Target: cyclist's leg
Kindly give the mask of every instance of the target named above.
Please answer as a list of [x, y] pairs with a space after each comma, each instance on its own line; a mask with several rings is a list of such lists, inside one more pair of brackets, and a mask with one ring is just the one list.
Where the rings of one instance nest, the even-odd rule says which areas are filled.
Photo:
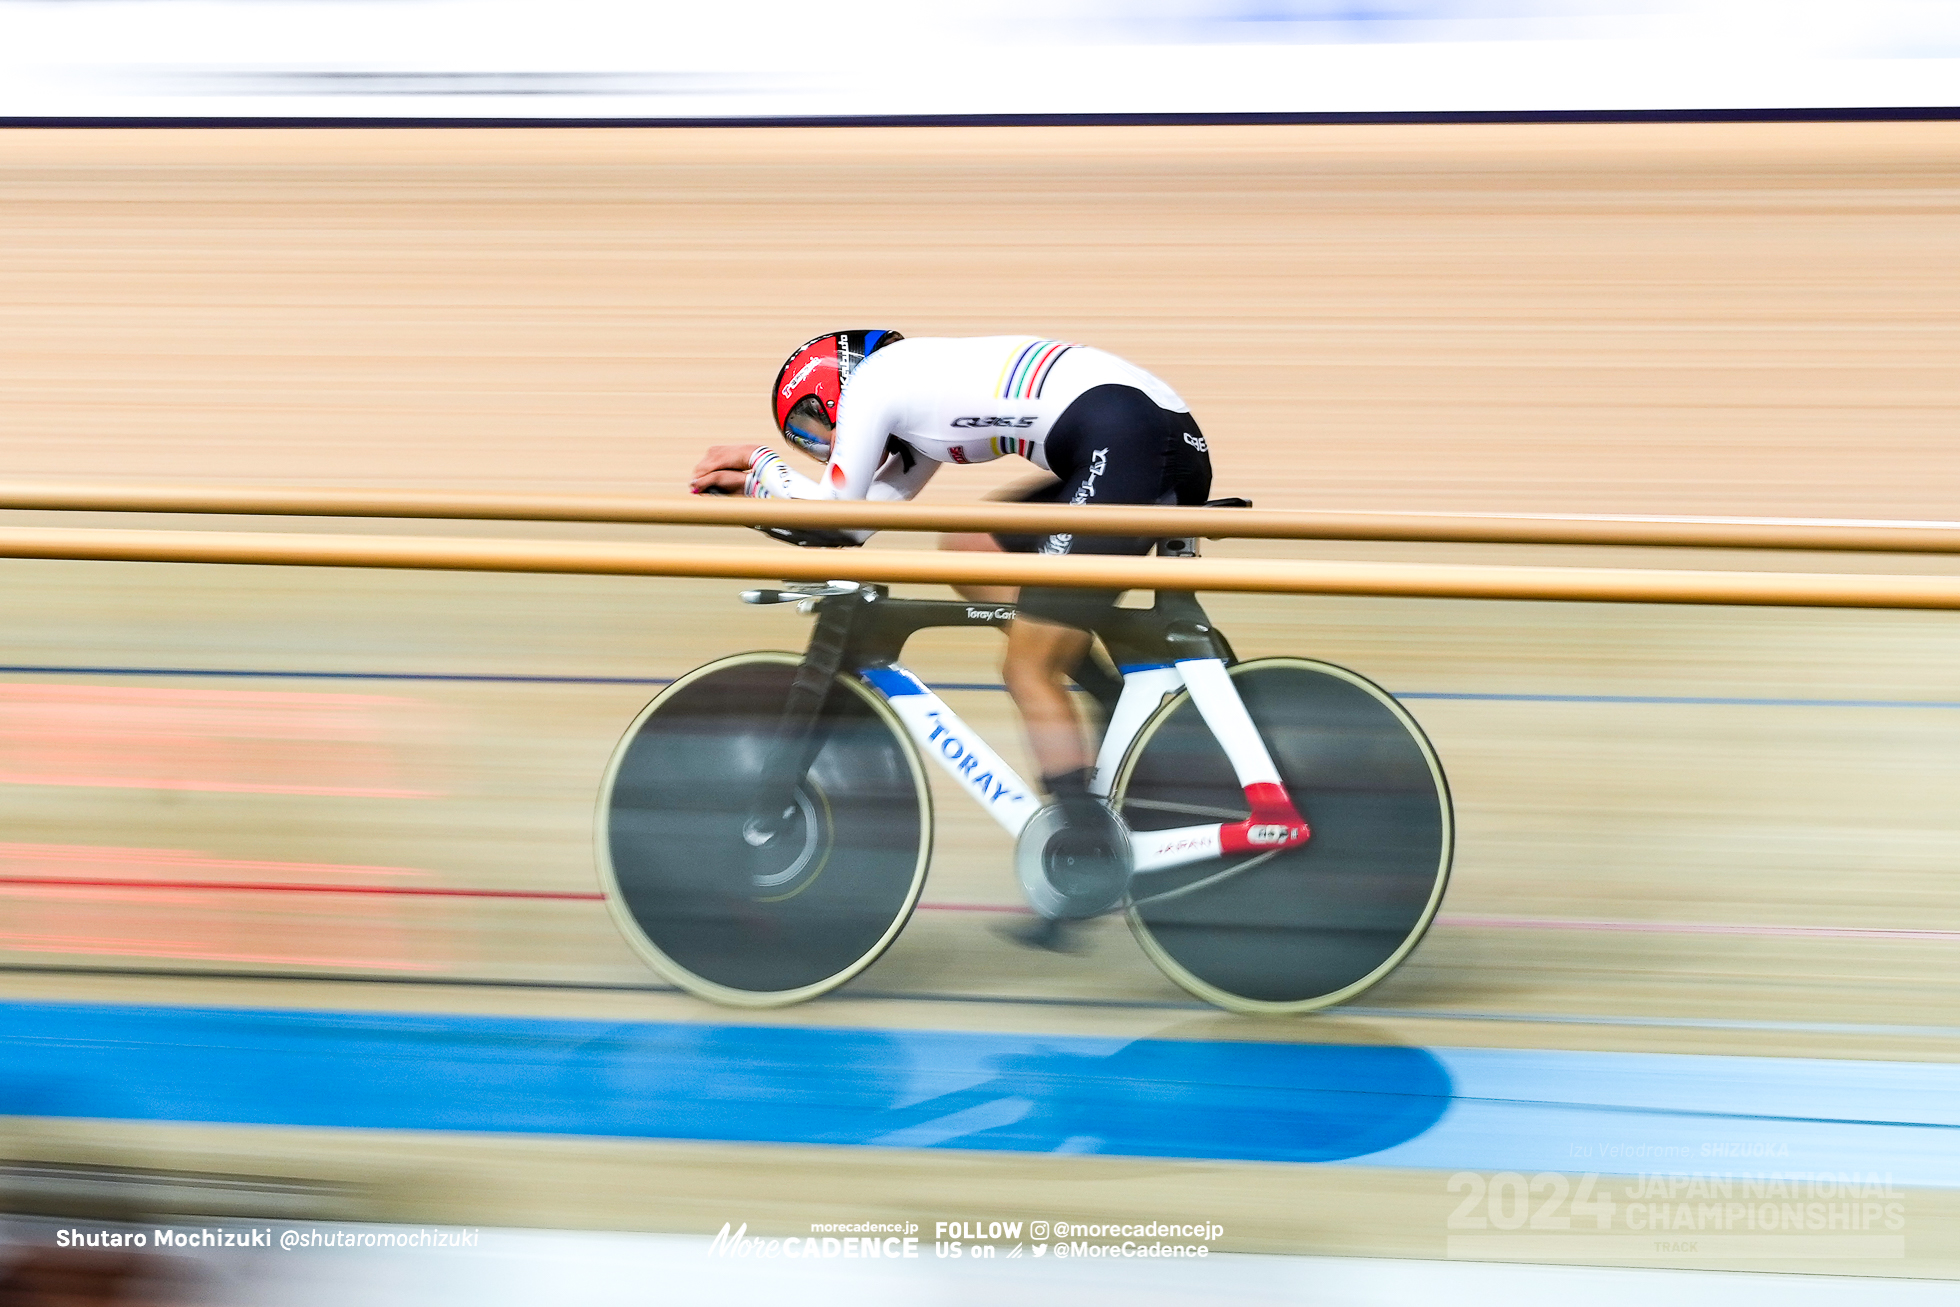
[[1094, 758], [1066, 686], [1066, 677], [1089, 653], [1091, 635], [1085, 630], [1022, 614], [1011, 624], [1002, 676], [1022, 717], [1043, 784], [1057, 798], [1072, 797], [1078, 788], [1085, 796]]
[[[1062, 825], [1051, 833], [1041, 856], [1049, 887], [1057, 887], [1047, 864], [1049, 852], [1063, 854], [1056, 862], [1076, 868], [1109, 866], [1116, 878], [1106, 886], [1093, 874], [1075, 889], [1087, 895], [1100, 888], [1121, 896], [1129, 862], [1121, 826], [1089, 791], [1094, 757], [1062, 679], [1090, 648], [1090, 633], [1121, 595], [1121, 591], [1029, 586], [1020, 591], [1019, 614], [1010, 632], [1004, 677], [1027, 726], [1044, 785]], [[1049, 498], [1069, 504], [1151, 504], [1181, 498], [1178, 471], [1170, 456], [1174, 417], [1132, 386], [1103, 386], [1080, 395], [1055, 423], [1046, 443], [1048, 463], [1061, 480]], [[1152, 538], [1099, 538], [1060, 534], [1029, 542], [1041, 553], [1142, 555], [1152, 547]], [[1067, 948], [1071, 933], [1058, 919], [1009, 932], [1021, 942], [1049, 948]]]
[[[1010, 585], [954, 585], [952, 589], [963, 598], [972, 603], [994, 605], [1013, 604], [1017, 598], [1018, 588]], [[1002, 552], [1001, 547], [993, 536], [982, 533], [949, 533], [941, 537], [940, 546], [941, 550], [966, 552]]]
[[[1209, 459], [1201, 437], [1187, 443], [1181, 436], [1197, 430], [1189, 415], [1162, 410], [1145, 392], [1129, 386], [1107, 385], [1086, 390], [1057, 420], [1046, 442], [1047, 459], [1060, 481], [1039, 493], [1042, 500], [1072, 504], [1149, 504], [1163, 502], [1202, 502], [1209, 489]], [[1087, 633], [1116, 602], [1121, 591], [1030, 586], [1020, 592], [1020, 618], [1010, 636], [1005, 678], [1026, 723], [1046, 788], [1059, 799], [1086, 796], [1094, 755], [1075, 718], [1061, 680], [1089, 650]], [[1154, 544], [1150, 537], [1087, 537], [1057, 533], [1040, 540], [1036, 551], [1047, 554], [1142, 555]]]
[[[1033, 553], [1038, 549], [1043, 538], [1031, 535], [968, 533], [950, 533], [941, 537], [940, 549], [952, 551]], [[1035, 479], [1007, 487], [989, 496], [993, 501], [1017, 503], [1054, 503], [1063, 488], [1061, 479], [1044, 474]], [[975, 603], [1013, 604], [1019, 595], [1017, 586], [953, 586], [963, 598]]]
[[[1120, 696], [1123, 682], [1106, 659], [1088, 645], [1065, 671], [1068, 677], [1096, 702], [1105, 721]], [[950, 533], [941, 537], [940, 549], [954, 551], [1035, 553], [1047, 537], [1033, 534]], [[1016, 503], [1056, 503], [1065, 488], [1062, 480], [1046, 474], [1005, 488], [988, 496], [992, 501]], [[954, 586], [962, 597], [974, 603], [1014, 604], [1020, 595], [1018, 586]]]
[[[1022, 717], [1043, 787], [1064, 827], [1048, 839], [1073, 843], [1072, 855], [1089, 860], [1086, 866], [1110, 866], [1112, 899], [1121, 894], [1128, 863], [1116, 863], [1123, 830], [1104, 803], [1088, 791], [1094, 772], [1094, 754], [1064, 681], [1085, 664], [1092, 666], [1090, 632], [1023, 613], [1010, 625], [1002, 676]], [[1080, 940], [1070, 921], [1044, 915], [1052, 909], [1036, 901], [1038, 915], [1030, 921], [1008, 923], [1002, 933], [1016, 943], [1054, 951], [1073, 951]], [[1103, 910], [1100, 902], [1087, 910], [1092, 913]]]

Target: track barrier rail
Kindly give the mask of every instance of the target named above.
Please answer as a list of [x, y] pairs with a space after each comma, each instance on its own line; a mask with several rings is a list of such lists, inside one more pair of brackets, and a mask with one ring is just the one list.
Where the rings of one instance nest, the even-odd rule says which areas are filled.
[[1606, 546], [1632, 546], [1880, 552], [1960, 553], [1960, 523], [1755, 518], [1336, 512], [1246, 509], [1034, 505], [997, 503], [950, 505], [698, 497], [553, 496], [372, 490], [0, 483], [0, 509], [344, 517], [376, 517], [711, 526], [770, 526], [898, 531], [1046, 533], [1068, 531], [1092, 535]]
[[0, 528], [0, 558], [294, 565], [410, 569], [808, 580], [960, 584], [1032, 584], [1151, 589], [1420, 597], [1960, 610], [1960, 576], [1834, 574], [1293, 560], [1029, 555], [939, 551], [809, 550], [665, 543], [283, 533], [65, 528]]

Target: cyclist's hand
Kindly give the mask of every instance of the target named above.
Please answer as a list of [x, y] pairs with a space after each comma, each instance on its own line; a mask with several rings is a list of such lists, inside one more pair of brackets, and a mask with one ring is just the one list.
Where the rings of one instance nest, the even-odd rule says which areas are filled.
[[696, 494], [714, 492], [738, 495], [744, 494], [744, 484], [757, 444], [719, 444], [710, 448], [694, 467], [689, 491]]

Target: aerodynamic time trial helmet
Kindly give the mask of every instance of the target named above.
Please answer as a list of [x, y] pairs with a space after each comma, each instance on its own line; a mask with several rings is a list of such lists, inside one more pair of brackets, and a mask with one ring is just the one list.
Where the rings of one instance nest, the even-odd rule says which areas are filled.
[[[825, 334], [808, 341], [791, 354], [776, 377], [772, 393], [772, 411], [777, 427], [789, 441], [818, 459], [828, 461], [831, 451], [830, 439], [824, 433], [835, 426], [839, 401], [850, 375], [868, 354], [903, 337], [894, 330], [851, 330]], [[798, 416], [822, 420], [821, 431], [810, 422], [798, 423]]]

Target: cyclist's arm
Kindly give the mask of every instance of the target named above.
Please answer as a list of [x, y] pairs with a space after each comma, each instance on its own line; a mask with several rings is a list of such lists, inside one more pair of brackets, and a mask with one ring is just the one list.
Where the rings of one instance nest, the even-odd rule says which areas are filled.
[[744, 481], [743, 494], [751, 497], [766, 498], [816, 499], [827, 497], [818, 483], [794, 469], [782, 455], [767, 445], [758, 445], [750, 455], [749, 468]]
[[908, 501], [915, 497], [941, 465], [918, 454], [908, 447], [889, 452], [877, 472], [864, 498], [870, 501]]
[[[936, 471], [938, 465], [889, 435], [897, 417], [880, 393], [862, 393], [862, 388], [846, 399], [831, 441], [831, 457], [820, 480], [813, 481], [794, 470], [781, 455], [765, 446], [755, 449], [743, 490], [751, 496], [848, 500], [899, 501], [912, 499]], [[862, 542], [872, 534], [869, 530], [842, 533]]]
[[[873, 491], [897, 456], [890, 451], [891, 416], [875, 395], [861, 394], [863, 387], [856, 387], [844, 400], [832, 438], [831, 455], [818, 496], [841, 500], [865, 500], [873, 497]], [[904, 494], [882, 494], [879, 498], [910, 498]]]
[[[845, 497], [824, 494], [818, 482], [797, 471], [783, 456], [767, 446], [758, 446], [753, 452], [742, 492], [750, 497], [808, 499]], [[910, 452], [889, 454], [880, 466], [862, 498], [882, 502], [911, 500], [930, 479], [940, 465]]]
[[[750, 497], [769, 498], [901, 501], [913, 498], [937, 470], [937, 463], [919, 456], [911, 447], [885, 434], [891, 424], [881, 406], [874, 402], [845, 405], [844, 420], [833, 433], [831, 457], [820, 480], [814, 480], [793, 468], [785, 457], [767, 445], [755, 445], [744, 460], [738, 447], [717, 447], [703, 465], [721, 458], [720, 466], [738, 468], [746, 461], [741, 493]], [[828, 544], [863, 543], [873, 531], [824, 531]], [[767, 533], [798, 543], [818, 543], [806, 532], [772, 530]]]

